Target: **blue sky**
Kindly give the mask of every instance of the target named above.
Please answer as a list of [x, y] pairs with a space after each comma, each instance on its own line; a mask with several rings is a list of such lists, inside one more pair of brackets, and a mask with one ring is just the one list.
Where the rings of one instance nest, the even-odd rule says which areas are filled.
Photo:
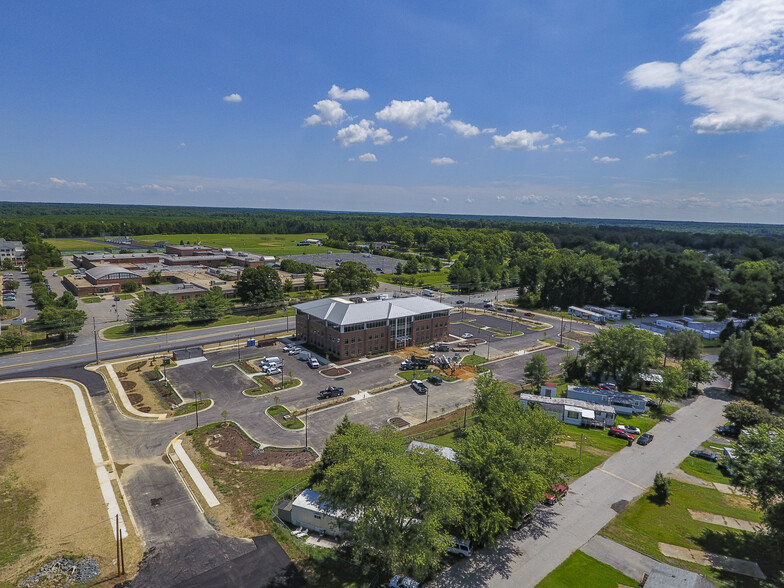
[[728, 221], [781, 223], [784, 219], [784, 131], [784, 4], [783, 0], [546, 2], [506, 1], [434, 3], [363, 0], [354, 2], [6, 2], [0, 27], [0, 200], [200, 205], [275, 208]]

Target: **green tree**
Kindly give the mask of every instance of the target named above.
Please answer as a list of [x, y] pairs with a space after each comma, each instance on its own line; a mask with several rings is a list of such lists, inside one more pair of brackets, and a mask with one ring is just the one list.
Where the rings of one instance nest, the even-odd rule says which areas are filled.
[[739, 314], [746, 315], [759, 313], [765, 310], [773, 297], [774, 288], [771, 263], [767, 261], [749, 261], [737, 265], [730, 274], [729, 281], [722, 290], [720, 297], [720, 301], [725, 303]]
[[398, 275], [402, 275], [403, 273], [403, 264], [400, 262], [399, 261], [396, 265], [395, 270], [395, 274]]
[[128, 312], [128, 316], [129, 324], [134, 327], [143, 327], [166, 326], [177, 323], [183, 316], [184, 307], [177, 302], [170, 294], [155, 295], [145, 294], [138, 297], [131, 306]]
[[192, 321], [199, 322], [216, 320], [227, 314], [231, 308], [231, 302], [224, 296], [223, 292], [219, 286], [214, 286], [209, 291], [186, 303], [185, 307]]
[[55, 300], [55, 304], [60, 308], [75, 309], [78, 307], [78, 301], [71, 292], [65, 291], [60, 297]]
[[2, 263], [2, 269], [5, 270], [11, 270], [15, 269], [13, 261], [9, 258], [5, 258]]
[[415, 274], [419, 272], [419, 263], [415, 257], [412, 257], [408, 260], [407, 260], [403, 268], [403, 272], [407, 274]]
[[126, 293], [131, 293], [139, 291], [141, 287], [138, 283], [132, 281], [128, 281], [123, 284], [121, 290]]
[[610, 374], [621, 389], [626, 390], [638, 378], [639, 374], [644, 372], [657, 365], [664, 347], [664, 341], [652, 332], [638, 329], [633, 325], [628, 325], [623, 327], [604, 329], [597, 332], [592, 342], [583, 346], [582, 351], [587, 359], [589, 368], [597, 374]]
[[449, 528], [457, 524], [468, 490], [468, 480], [456, 465], [431, 451], [406, 453], [406, 442], [399, 433], [388, 428], [374, 433], [367, 426], [344, 422], [327, 441], [318, 475], [322, 479], [323, 497], [326, 503], [343, 513], [355, 523], [348, 540], [354, 559], [371, 565], [385, 574], [400, 573], [423, 579], [437, 569], [451, 539]]
[[727, 304], [723, 303], [717, 303], [715, 311], [715, 319], [718, 321], [723, 321], [727, 319], [731, 316], [731, 309]]
[[729, 337], [722, 347], [714, 367], [718, 373], [730, 378], [731, 382], [731, 388], [733, 393], [737, 392], [738, 386], [744, 381], [754, 365], [755, 355], [750, 334], [747, 330], [740, 337], [734, 334]]
[[767, 532], [777, 547], [780, 555], [784, 555], [784, 470], [781, 466], [784, 461], [784, 427], [763, 424], [748, 429], [744, 435], [740, 436], [735, 446], [735, 458], [731, 461], [725, 457], [723, 461], [731, 473], [733, 484], [739, 487], [753, 499], [762, 512]]
[[33, 325], [38, 330], [44, 331], [48, 334], [55, 333], [64, 338], [69, 334], [78, 333], [82, 328], [86, 320], [86, 314], [84, 311], [58, 307], [54, 305], [50, 305], [41, 310]]
[[312, 272], [308, 272], [305, 276], [303, 285], [305, 290], [315, 290], [316, 287]]
[[666, 366], [661, 369], [662, 382], [657, 382], [654, 386], [654, 390], [660, 406], [666, 401], [678, 399], [686, 395], [688, 387], [688, 382], [680, 369], [670, 366]]
[[15, 280], [9, 280], [4, 282], [3, 283], [3, 289], [14, 290], [18, 290], [20, 286], [20, 285], [19, 281]]
[[747, 397], [752, 401], [759, 404], [772, 411], [781, 411], [784, 406], [784, 357], [777, 357], [772, 359], [758, 362], [747, 378], [748, 390]]
[[236, 285], [236, 294], [243, 303], [272, 307], [278, 306], [283, 301], [283, 287], [279, 275], [273, 268], [266, 266], [260, 266], [255, 268], [248, 268], [244, 270]]
[[535, 393], [539, 393], [542, 385], [547, 381], [550, 376], [546, 356], [540, 353], [536, 353], [531, 356], [524, 369], [524, 377], [526, 382], [531, 386]]
[[24, 346], [26, 340], [20, 333], [16, 332], [4, 332], [0, 337], [0, 348], [7, 349], [15, 350]]
[[655, 496], [660, 504], [666, 504], [669, 500], [671, 492], [670, 487], [670, 481], [658, 470], [655, 475], [653, 487]]
[[681, 368], [685, 379], [692, 384], [693, 389], [698, 389], [700, 384], [706, 384], [712, 382], [715, 377], [715, 374], [712, 369], [709, 361], [700, 359], [686, 359], [681, 364]]
[[766, 408], [745, 400], [741, 400], [725, 405], [723, 412], [725, 417], [739, 430], [746, 429], [762, 424], [772, 424], [774, 421], [774, 417]]
[[332, 292], [332, 286], [333, 282], [337, 282], [342, 292], [355, 293], [368, 292], [373, 290], [378, 284], [377, 278], [369, 268], [363, 264], [358, 262], [346, 261], [338, 267], [325, 271], [325, 277], [328, 289]]
[[155, 270], [151, 270], [148, 275], [151, 284], [156, 285], [161, 283], [161, 271]]
[[699, 358], [702, 347], [702, 337], [698, 332], [690, 330], [684, 330], [682, 331], [668, 331], [664, 338], [665, 340], [665, 350], [666, 356], [674, 358], [681, 362], [688, 359], [695, 359]]

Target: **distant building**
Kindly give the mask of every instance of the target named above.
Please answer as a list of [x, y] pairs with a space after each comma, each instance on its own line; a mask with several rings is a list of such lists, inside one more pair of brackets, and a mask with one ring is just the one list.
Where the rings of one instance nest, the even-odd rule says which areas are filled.
[[322, 499], [321, 492], [309, 488], [304, 490], [292, 501], [287, 500], [278, 505], [277, 512], [279, 519], [293, 526], [302, 528], [336, 537], [342, 537], [347, 534], [350, 522], [338, 511], [333, 508]]
[[24, 259], [25, 249], [21, 241], [9, 241], [3, 238], [0, 238], [0, 264], [7, 259], [10, 259], [16, 267], [24, 265]]
[[574, 306], [570, 306], [568, 309], [568, 313], [573, 316], [601, 324], [605, 323], [605, 317], [600, 313], [589, 310], [585, 308]]
[[194, 299], [208, 292], [209, 289], [195, 284], [185, 283], [175, 283], [146, 286], [146, 292], [154, 296], [169, 294], [179, 303]]
[[203, 255], [212, 252], [217, 252], [217, 249], [208, 246], [200, 245], [181, 245], [165, 244], [165, 253], [172, 255], [185, 256], [194, 256]]
[[81, 296], [106, 293], [117, 293], [121, 291], [124, 283], [131, 282], [141, 285], [143, 280], [141, 275], [129, 269], [115, 265], [99, 265], [90, 268], [84, 273], [77, 273], [63, 277], [62, 282], [64, 286], [76, 296]]
[[370, 300], [360, 297], [350, 299], [340, 298], [326, 298], [296, 305], [296, 336], [310, 347], [335, 360], [339, 360], [386, 352], [412, 345], [421, 345], [436, 341], [445, 340], [449, 333], [449, 313], [452, 306], [415, 296], [406, 298]]
[[622, 317], [622, 311], [618, 310], [614, 310], [610, 308], [606, 308], [592, 305], [585, 305], [584, 307], [586, 310], [600, 314], [605, 317], [606, 320], [620, 321]]

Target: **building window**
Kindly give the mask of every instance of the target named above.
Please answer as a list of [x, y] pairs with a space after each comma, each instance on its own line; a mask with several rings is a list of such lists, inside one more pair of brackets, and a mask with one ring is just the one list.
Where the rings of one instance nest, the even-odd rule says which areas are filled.
[[317, 519], [322, 519], [322, 514], [318, 513], [314, 513], [314, 518]]

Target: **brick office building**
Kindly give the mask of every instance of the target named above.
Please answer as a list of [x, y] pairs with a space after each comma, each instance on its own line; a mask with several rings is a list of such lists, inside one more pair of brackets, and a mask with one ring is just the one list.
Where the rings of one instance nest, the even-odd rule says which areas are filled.
[[337, 361], [349, 358], [381, 353], [411, 345], [422, 345], [445, 339], [449, 334], [451, 306], [424, 298], [414, 297], [366, 301], [362, 298], [326, 298], [296, 305], [296, 337], [313, 349]]

